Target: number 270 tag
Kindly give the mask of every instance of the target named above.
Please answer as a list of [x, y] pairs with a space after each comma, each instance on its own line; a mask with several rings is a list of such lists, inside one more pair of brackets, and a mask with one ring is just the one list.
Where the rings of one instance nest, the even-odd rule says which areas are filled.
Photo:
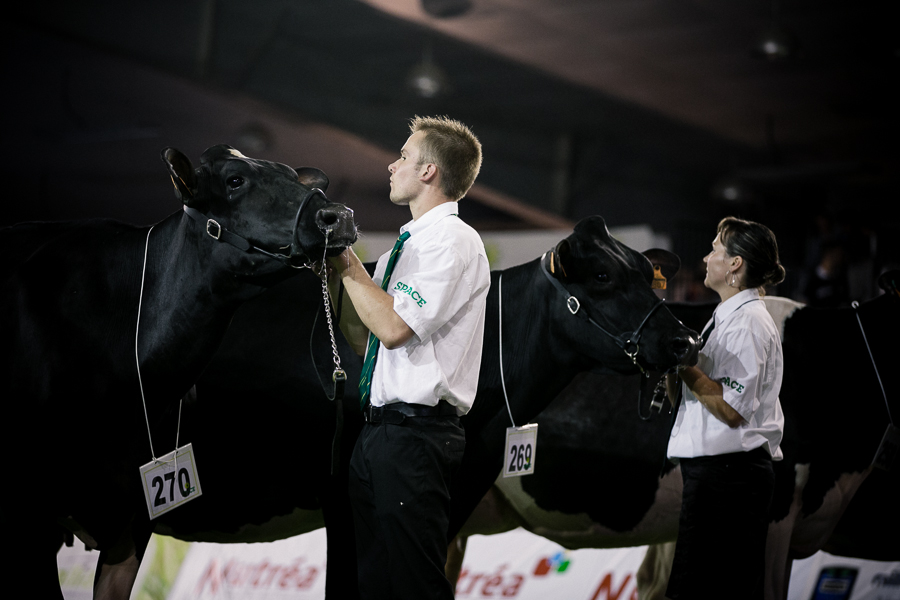
[[201, 495], [200, 485], [193, 454], [192, 445], [189, 443], [166, 455], [148, 463], [140, 468], [145, 496], [150, 518], [153, 519]]
[[512, 477], [528, 475], [534, 473], [536, 438], [538, 425], [533, 423], [518, 427], [507, 427], [506, 444], [506, 452], [504, 464], [503, 477]]

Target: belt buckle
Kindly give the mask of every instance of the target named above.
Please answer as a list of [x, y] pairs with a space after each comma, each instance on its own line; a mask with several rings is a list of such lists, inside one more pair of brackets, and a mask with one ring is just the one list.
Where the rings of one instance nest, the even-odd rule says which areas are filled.
[[[378, 412], [383, 416], [383, 407], [376, 407], [369, 403], [365, 412], [365, 419], [367, 423], [376, 423], [376, 412]], [[382, 408], [382, 410], [378, 411], [379, 408]]]

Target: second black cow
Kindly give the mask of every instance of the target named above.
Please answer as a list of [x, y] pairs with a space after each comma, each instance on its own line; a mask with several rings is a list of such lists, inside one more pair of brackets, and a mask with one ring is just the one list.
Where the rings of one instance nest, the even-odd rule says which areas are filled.
[[[776, 481], [766, 553], [766, 599], [779, 600], [786, 596], [792, 561], [824, 549], [837, 554], [892, 561], [900, 558], [895, 536], [900, 525], [891, 504], [900, 489], [897, 476], [900, 460], [895, 460], [894, 471], [873, 470], [872, 464], [898, 398], [889, 388], [884, 398], [869, 349], [883, 377], [899, 357], [895, 337], [900, 328], [900, 300], [896, 284], [900, 272], [881, 278], [887, 294], [861, 305], [858, 310], [807, 308], [785, 298], [766, 297], [766, 304], [776, 322], [782, 324], [785, 365], [784, 381], [780, 395], [785, 414], [784, 459], [775, 463]], [[638, 578], [641, 598], [661, 598], [665, 589], [678, 522], [681, 498], [681, 476], [677, 467], [658, 477], [667, 442], [668, 420], [661, 417], [647, 423], [638, 418], [637, 383], [633, 378], [587, 373], [581, 376], [536, 419], [543, 431], [537, 448], [546, 467], [528, 478], [500, 479], [462, 533], [494, 533], [521, 525], [568, 548], [601, 548], [652, 545]], [[671, 305], [674, 314], [690, 325], [703, 327], [716, 305]]]

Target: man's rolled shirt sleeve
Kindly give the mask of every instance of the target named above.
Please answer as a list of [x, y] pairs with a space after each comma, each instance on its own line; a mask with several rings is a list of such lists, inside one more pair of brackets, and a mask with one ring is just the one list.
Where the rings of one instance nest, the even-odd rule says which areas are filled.
[[391, 283], [395, 311], [415, 333], [419, 340], [425, 340], [441, 328], [469, 302], [472, 292], [471, 285], [466, 276], [466, 263], [455, 249], [430, 245], [417, 254], [415, 259], [418, 265], [408, 265], [405, 270], [408, 274]]

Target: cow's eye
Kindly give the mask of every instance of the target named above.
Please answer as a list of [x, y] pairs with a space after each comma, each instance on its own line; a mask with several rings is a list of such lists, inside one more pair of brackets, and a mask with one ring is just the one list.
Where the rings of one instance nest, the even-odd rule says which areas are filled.
[[227, 184], [230, 188], [235, 189], [243, 185], [244, 181], [242, 177], [238, 176], [234, 176], [227, 180]]
[[609, 277], [607, 273], [600, 272], [602, 273], [597, 273], [596, 277], [597, 281], [601, 282], [602, 283], [608, 283], [609, 281]]

